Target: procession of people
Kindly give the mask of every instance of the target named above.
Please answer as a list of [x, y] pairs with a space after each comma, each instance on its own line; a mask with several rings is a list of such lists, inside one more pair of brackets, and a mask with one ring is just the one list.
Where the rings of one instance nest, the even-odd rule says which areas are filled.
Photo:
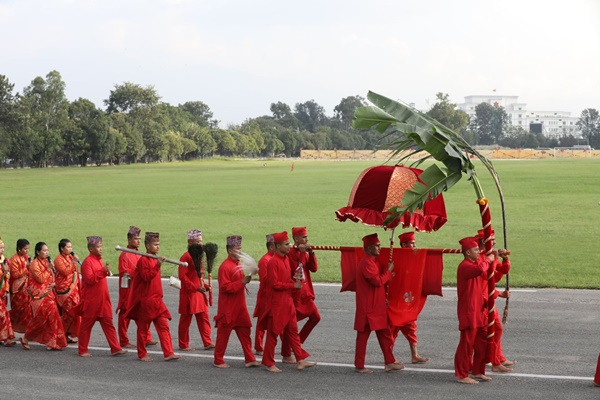
[[[161, 265], [167, 261], [179, 263], [178, 276], [181, 283], [179, 301], [178, 349], [183, 352], [196, 350], [190, 346], [190, 327], [194, 316], [204, 350], [214, 351], [213, 365], [218, 368], [230, 368], [224, 359], [231, 333], [235, 331], [244, 354], [246, 368], [264, 366], [268, 372], [282, 372], [276, 365], [275, 350], [279, 338], [281, 342], [281, 363], [295, 364], [299, 371], [316, 366], [303, 346], [321, 319], [311, 278], [318, 270], [317, 258], [308, 240], [307, 227], [293, 227], [291, 241], [286, 230], [266, 235], [266, 252], [258, 262], [259, 287], [253, 317], [257, 318], [253, 343], [251, 316], [246, 305], [247, 285], [253, 278], [241, 268], [242, 237], [234, 234], [226, 238], [226, 257], [219, 268], [217, 311], [214, 317], [216, 341], [212, 341], [210, 310], [212, 303], [212, 286], [207, 276], [203, 257], [204, 248], [201, 230], [188, 230], [187, 250], [178, 262], [159, 255], [160, 245], [159, 232], [146, 232], [144, 238], [146, 253], [139, 252], [142, 230], [132, 225], [127, 232], [128, 245], [119, 258], [119, 294], [117, 308], [117, 330], [113, 323], [113, 309], [106, 279], [111, 273], [109, 265], [102, 260], [103, 245], [101, 236], [87, 237], [89, 255], [80, 263], [69, 239], [62, 239], [58, 245], [59, 255], [52, 262], [47, 244], [39, 241], [34, 247], [34, 260], [29, 257], [30, 245], [27, 239], [18, 239], [15, 254], [8, 260], [4, 254], [6, 245], [0, 240], [0, 344], [6, 347], [16, 346], [16, 333], [24, 334], [18, 339], [23, 349], [31, 350], [31, 342], [38, 342], [50, 350], [60, 350], [76, 342], [79, 356], [89, 358], [88, 346], [93, 325], [99, 321], [113, 356], [124, 356], [131, 345], [128, 333], [129, 321], [134, 320], [137, 328], [136, 337], [137, 355], [140, 361], [151, 362], [146, 348], [157, 343], [151, 337], [150, 325], [154, 324], [165, 361], [177, 361], [181, 356], [175, 353], [169, 323], [172, 314], [163, 300]], [[515, 363], [504, 356], [501, 343], [502, 328], [497, 309], [493, 317], [496, 328], [493, 351], [487, 349], [487, 296], [509, 298], [509, 291], [487, 293], [488, 271], [494, 269], [496, 282], [510, 270], [509, 252], [499, 249], [485, 255], [482, 230], [478, 234], [459, 241], [464, 258], [457, 270], [457, 310], [460, 339], [455, 357], [455, 372], [458, 382], [472, 384], [493, 380], [485, 372], [487, 363], [493, 372], [510, 372]], [[356, 372], [370, 375], [373, 371], [365, 366], [366, 347], [371, 331], [375, 331], [383, 356], [385, 372], [400, 370], [405, 366], [393, 356], [396, 338], [401, 331], [410, 343], [412, 364], [421, 364], [430, 361], [417, 352], [416, 319], [403, 326], [393, 326], [388, 315], [388, 285], [397, 266], [391, 260], [385, 265], [379, 260], [380, 242], [376, 233], [363, 237], [364, 256], [356, 268], [356, 310], [354, 328], [357, 332], [354, 363]], [[399, 236], [402, 248], [416, 249], [415, 233], [409, 232]], [[305, 319], [306, 323], [300, 328], [298, 322]]]

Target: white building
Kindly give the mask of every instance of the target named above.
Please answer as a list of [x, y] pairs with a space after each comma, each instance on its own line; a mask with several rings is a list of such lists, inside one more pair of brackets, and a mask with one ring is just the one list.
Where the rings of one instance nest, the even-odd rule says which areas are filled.
[[518, 101], [518, 96], [504, 96], [492, 94], [494, 95], [473, 95], [465, 97], [465, 103], [457, 105], [459, 109], [467, 113], [471, 119], [475, 114], [475, 107], [481, 103], [486, 103], [496, 106], [503, 106], [510, 118], [513, 126], [519, 126], [528, 131], [537, 133], [541, 132], [546, 136], [550, 138], [558, 138], [564, 135], [571, 135], [575, 137], [581, 137], [581, 132], [576, 124], [579, 118], [571, 116], [571, 112], [561, 111], [531, 111], [527, 110], [527, 104]]

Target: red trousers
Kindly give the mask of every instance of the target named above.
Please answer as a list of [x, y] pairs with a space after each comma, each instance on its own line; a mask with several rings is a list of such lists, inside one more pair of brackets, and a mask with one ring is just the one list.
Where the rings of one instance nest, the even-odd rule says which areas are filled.
[[392, 335], [394, 344], [396, 340], [400, 331], [407, 340], [411, 346], [417, 346], [418, 340], [417, 335], [417, 331], [418, 327], [416, 321], [415, 321], [399, 327], [397, 326], [391, 326], [390, 328]]
[[460, 340], [455, 355], [455, 375], [460, 379], [467, 378], [470, 370], [473, 375], [485, 374], [485, 368], [487, 352], [487, 330], [485, 326], [480, 328], [460, 330]]
[[[313, 301], [313, 306], [311, 311], [308, 315], [297, 311], [296, 316], [297, 322], [302, 320], [308, 318], [308, 320], [300, 331], [299, 333], [300, 343], [304, 343], [309, 335], [317, 324], [320, 322], [321, 318], [320, 314]], [[284, 357], [288, 357], [291, 356], [291, 347], [289, 342], [289, 338], [284, 335], [282, 337], [281, 355]]]
[[[117, 329], [118, 329], [119, 342], [121, 346], [125, 346], [130, 344], [128, 334], [128, 330], [130, 322], [130, 319], [124, 317], [124, 312], [122, 311], [118, 313], [118, 325]], [[146, 344], [152, 341], [152, 335], [150, 329], [148, 329], [147, 336], [145, 340]]]
[[82, 317], [79, 329], [78, 344], [78, 354], [83, 354], [88, 353], [88, 347], [93, 326], [97, 321], [99, 322], [110, 347], [112, 354], [122, 349], [118, 341], [116, 332], [111, 317]]
[[[284, 330], [283, 334], [281, 336], [283, 342], [283, 338], [287, 337], [291, 348], [294, 353], [296, 360], [300, 361], [307, 358], [311, 355], [302, 348], [298, 331], [296, 318], [292, 318], [288, 323]], [[262, 364], [268, 367], [275, 365], [274, 355], [277, 342], [277, 335], [273, 331], [272, 317], [268, 317], [268, 323], [267, 336], [262, 359]]]
[[217, 328], [217, 335], [214, 356], [214, 365], [220, 365], [225, 363], [224, 358], [225, 353], [232, 330], [235, 330], [237, 336], [240, 342], [245, 358], [245, 363], [256, 361], [254, 354], [252, 352], [251, 331], [251, 327], [234, 327], [233, 325], [229, 324], [220, 323]]
[[180, 349], [185, 349], [189, 348], [190, 337], [189, 332], [193, 316], [197, 317], [196, 318], [197, 325], [204, 347], [206, 347], [212, 344], [210, 322], [208, 312], [201, 312], [203, 313], [191, 314], [181, 314], [178, 327], [178, 340]]
[[262, 353], [264, 351], [263, 342], [263, 341], [265, 337], [265, 332], [267, 331], [265, 322], [261, 320], [256, 322], [256, 326], [254, 334], [254, 350], [255, 350]]
[[600, 355], [599, 353], [598, 360], [595, 376], [594, 379], [594, 383], [599, 386], [600, 386]]
[[[365, 359], [368, 340], [371, 333], [370, 327], [367, 322], [363, 332], [357, 331], [355, 354], [355, 359], [354, 364], [357, 369], [365, 369]], [[393, 340], [389, 328], [379, 330], [375, 330], [377, 338], [384, 357], [384, 361], [385, 365], [390, 364], [396, 361], [392, 351], [393, 345]]]
[[[490, 353], [488, 357], [489, 362], [496, 366], [501, 364], [507, 360], [503, 353], [502, 348], [502, 343], [501, 341], [503, 333], [503, 326], [499, 317], [499, 313], [496, 309], [494, 312], [495, 322], [494, 326], [495, 328], [494, 338], [495, 346], [490, 349]], [[490, 354], [493, 352], [495, 354]]]
[[161, 316], [151, 321], [143, 320], [137, 320], [137, 346], [138, 356], [140, 359], [147, 356], [147, 352], [146, 347], [148, 334], [150, 327], [150, 323], [153, 323], [159, 337], [161, 347], [164, 357], [168, 357], [174, 354], [172, 343], [172, 340], [169, 328], [168, 319]]

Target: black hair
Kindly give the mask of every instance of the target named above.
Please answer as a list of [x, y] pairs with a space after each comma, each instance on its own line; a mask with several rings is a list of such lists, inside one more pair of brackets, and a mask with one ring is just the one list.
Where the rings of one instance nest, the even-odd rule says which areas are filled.
[[18, 252], [25, 247], [31, 243], [26, 239], [18, 239], [16, 245], [16, 251]]
[[45, 242], [37, 242], [35, 246], [35, 253], [37, 257], [37, 253], [42, 250], [43, 246], [47, 245], [46, 244]]
[[63, 250], [69, 242], [70, 243], [72, 242], [68, 239], [64, 238], [63, 240], [62, 238], [58, 244], [58, 250], [60, 254], [62, 252], [62, 248]]

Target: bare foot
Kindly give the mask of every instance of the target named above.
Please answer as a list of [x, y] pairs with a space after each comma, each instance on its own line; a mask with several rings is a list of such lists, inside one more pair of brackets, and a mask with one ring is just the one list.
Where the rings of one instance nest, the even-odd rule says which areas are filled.
[[89, 358], [90, 358], [93, 356], [89, 353], [82, 353], [84, 354], [79, 354], [80, 357]]
[[371, 374], [374, 372], [371, 370], [366, 368], [358, 369], [360, 368], [355, 368], [355, 372], [363, 374]]
[[63, 349], [61, 348], [54, 348], [47, 346], [46, 345], [46, 350], [49, 351], [60, 351]]
[[393, 363], [385, 365], [384, 369], [387, 373], [388, 372], [395, 370], [400, 370], [404, 369], [404, 365], [396, 363]]
[[146, 356], [138, 359], [141, 361], [146, 362], [151, 362], [153, 361], [152, 358], [148, 357], [150, 356]]
[[478, 381], [468, 377], [464, 378], [461, 378], [457, 379], [458, 382], [464, 384], [469, 384], [474, 385], [472, 384], [476, 384], [480, 383]]
[[302, 360], [297, 363], [298, 364], [297, 368], [298, 370], [302, 370], [308, 368], [316, 366], [318, 364], [315, 362], [310, 362], [303, 360]]
[[263, 354], [263, 352], [261, 351], [255, 351], [255, 355], [260, 356], [264, 355]]
[[11, 347], [17, 344], [16, 343], [16, 342], [12, 340], [8, 339], [10, 340], [7, 340], [2, 344], [6, 347]]
[[502, 365], [506, 367], [510, 367], [518, 363], [517, 362], [515, 359], [515, 361], [505, 360], [503, 363], [502, 361]]
[[483, 374], [477, 374], [479, 375], [474, 375], [472, 376], [473, 378], [481, 381], [488, 382], [492, 380], [492, 378], [487, 376]]
[[221, 364], [214, 364], [213, 363], [214, 367], [222, 369], [230, 368], [230, 365], [229, 365], [225, 363]]
[[259, 367], [261, 364], [257, 361], [256, 360], [248, 363], [245, 363], [245, 368]]
[[211, 344], [208, 345], [204, 347], [204, 350], [210, 350], [215, 348], [215, 345], [211, 343]]
[[76, 338], [68, 337], [67, 338], [67, 343], [69, 344], [73, 344], [78, 343], [78, 340]]
[[129, 343], [126, 344], [121, 346], [123, 348], [134, 348], [135, 346], [133, 344]]
[[120, 356], [124, 355], [128, 353], [126, 350], [120, 349], [122, 350], [117, 351], [113, 353], [111, 353], [111, 356]]
[[147, 344], [147, 346], [153, 346], [157, 344], [158, 342], [154, 340], [150, 341]]
[[189, 348], [179, 348], [180, 351], [188, 352], [195, 351], [195, 348], [187, 347]]
[[19, 338], [19, 340], [23, 348], [23, 349], [28, 350], [32, 349], [31, 348], [27, 339], [23, 338]]
[[421, 355], [417, 355], [414, 357], [412, 357], [411, 363], [414, 364], [423, 364], [429, 361], [430, 359], [429, 357], [425, 358], [420, 356]]
[[289, 364], [296, 364], [297, 362], [295, 358], [296, 357], [291, 356], [287, 356], [282, 358], [282, 363]]
[[266, 366], [267, 371], [274, 373], [280, 373], [283, 371], [277, 367], [274, 364], [273, 366], [267, 367]]
[[510, 368], [506, 367], [501, 364], [500, 365], [496, 365], [492, 366], [492, 372], [501, 372], [505, 373], [508, 372], [512, 372], [512, 368]]
[[171, 355], [164, 358], [164, 361], [168, 362], [171, 361], [176, 361], [181, 358], [181, 356], [174, 354]]

